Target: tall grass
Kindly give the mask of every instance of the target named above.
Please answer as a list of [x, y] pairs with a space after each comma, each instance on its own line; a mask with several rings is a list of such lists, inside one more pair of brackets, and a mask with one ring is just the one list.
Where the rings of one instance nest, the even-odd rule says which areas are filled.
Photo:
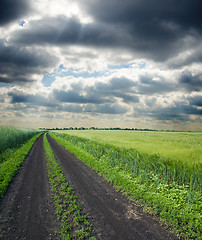
[[41, 133], [38, 133], [40, 134], [34, 136], [28, 141], [14, 152], [9, 158], [0, 165], [0, 197], [1, 199], [7, 190], [9, 184], [13, 178], [19, 170], [23, 163], [23, 162], [28, 154], [33, 145]]
[[200, 162], [202, 163], [202, 132], [155, 132], [133, 131], [129, 131], [115, 130], [117, 131], [109, 130], [72, 130], [68, 131], [56, 131], [58, 132], [76, 136], [86, 138], [97, 141], [104, 144], [109, 143], [118, 147], [123, 147], [127, 149], [134, 149], [140, 152], [150, 154], [158, 154], [164, 157], [173, 159], [180, 160], [189, 164]]
[[141, 203], [149, 208], [151, 212], [157, 215], [171, 225], [179, 234], [182, 239], [201, 239], [201, 226], [200, 224], [202, 219], [201, 210], [201, 164], [189, 165], [182, 161], [176, 161], [162, 157], [156, 154], [152, 155], [142, 153], [133, 149], [120, 148], [109, 144], [104, 144], [93, 140], [71, 136], [67, 134], [51, 133], [52, 136], [63, 146], [70, 151], [87, 164], [102, 175], [109, 181], [132, 197], [132, 199], [136, 199]]
[[201, 180], [202, 165], [199, 161], [193, 164], [189, 164], [186, 162], [181, 161], [163, 157], [158, 154], [149, 154], [134, 150], [135, 149], [128, 149], [121, 147], [117, 147], [113, 145], [109, 144], [103, 143], [89, 139], [73, 136], [66, 134], [54, 133], [55, 135], [63, 138], [80, 147], [90, 153], [98, 159], [109, 158], [112, 166], [117, 166], [123, 168], [137, 176], [140, 176], [143, 181], [151, 180], [153, 175], [158, 178], [158, 181], [162, 181], [167, 184], [176, 183], [180, 185], [185, 185], [191, 189], [202, 191], [201, 187], [202, 178]]
[[2, 127], [1, 125], [0, 130], [0, 154], [6, 150], [10, 148], [14, 148], [18, 146], [23, 143], [29, 139], [38, 132], [38, 131], [30, 129], [21, 129], [13, 127]]

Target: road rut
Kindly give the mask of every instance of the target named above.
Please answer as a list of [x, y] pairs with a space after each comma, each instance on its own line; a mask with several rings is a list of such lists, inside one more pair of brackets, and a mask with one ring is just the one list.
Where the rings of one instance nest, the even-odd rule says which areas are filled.
[[23, 166], [10, 185], [5, 197], [0, 202], [0, 239], [4, 240], [23, 239], [33, 240], [48, 239], [57, 239], [55, 232], [58, 228], [58, 223], [56, 222], [56, 218], [54, 214], [54, 206], [51, 198], [45, 162], [45, 158], [43, 146], [43, 134], [38, 139], [24, 162]]
[[61, 146], [49, 135], [47, 135], [48, 140], [58, 161], [59, 161], [70, 183], [74, 189], [79, 201], [83, 204], [84, 210], [88, 215], [94, 227], [97, 238], [105, 240], [112, 239], [123, 239], [159, 240], [178, 239], [161, 227], [159, 223], [146, 214], [143, 213], [141, 209], [131, 202], [119, 192], [115, 191], [113, 187], [100, 176], [84, 164], [73, 155], [67, 151]]

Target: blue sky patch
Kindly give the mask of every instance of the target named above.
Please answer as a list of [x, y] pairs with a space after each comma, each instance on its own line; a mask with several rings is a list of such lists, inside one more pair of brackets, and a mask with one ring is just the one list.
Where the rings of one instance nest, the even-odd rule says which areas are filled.
[[52, 75], [54, 74], [48, 74], [44, 76], [42, 80], [43, 85], [46, 87], [50, 87], [51, 85], [55, 80], [55, 76]]
[[19, 24], [19, 26], [22, 26], [22, 28], [25, 23], [25, 21], [21, 21]]

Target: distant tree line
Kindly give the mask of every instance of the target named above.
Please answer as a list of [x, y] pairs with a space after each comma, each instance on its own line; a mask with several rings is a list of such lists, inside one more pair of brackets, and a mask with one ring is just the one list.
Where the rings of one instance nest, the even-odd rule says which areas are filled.
[[42, 130], [121, 130], [136, 131], [175, 131], [173, 130], [161, 130], [153, 129], [143, 128], [145, 129], [137, 128], [122, 128], [118, 127], [112, 128], [104, 128], [92, 127], [88, 128], [82, 127], [67, 127], [61, 128], [55, 127], [57, 128], [39, 128]]

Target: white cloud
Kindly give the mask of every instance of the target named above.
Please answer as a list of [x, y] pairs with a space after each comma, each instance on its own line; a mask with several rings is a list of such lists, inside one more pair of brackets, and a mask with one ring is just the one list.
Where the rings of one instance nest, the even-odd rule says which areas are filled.
[[[57, 123], [61, 126], [86, 126], [93, 125], [106, 127], [111, 126], [153, 128], [170, 128], [183, 129], [183, 127], [194, 129], [200, 124], [201, 116], [202, 51], [200, 26], [195, 20], [194, 13], [191, 18], [185, 14], [188, 10], [186, 4], [180, 9], [182, 18], [175, 14], [170, 16], [166, 10], [164, 4], [160, 4], [158, 10], [146, 0], [141, 2], [121, 1], [88, 1], [83, 0], [73, 1], [62, 0], [54, 1], [43, 0], [31, 1], [17, 0], [17, 4], [24, 9], [16, 8], [15, 14], [5, 15], [0, 21], [0, 103], [0, 119], [3, 124], [15, 124], [12, 118], [16, 118], [16, 125], [29, 124], [25, 122], [30, 120], [30, 126], [41, 126], [54, 127]], [[143, 9], [148, 13], [145, 17], [141, 14]], [[196, 17], [198, 8], [193, 7]], [[153, 19], [154, 13], [158, 21]], [[186, 15], [186, 22], [182, 17]], [[170, 3], [166, 3], [168, 9]]]
[[60, 16], [62, 15], [68, 17], [75, 17], [75, 16], [83, 23], [90, 23], [94, 20], [93, 19], [90, 15], [87, 15], [81, 8], [78, 1], [64, 0], [56, 0], [58, 1], [52, 0], [37, 0], [32, 3], [36, 11], [36, 16], [37, 14], [40, 18], [43, 17], [48, 17], [46, 16], [55, 17]]

